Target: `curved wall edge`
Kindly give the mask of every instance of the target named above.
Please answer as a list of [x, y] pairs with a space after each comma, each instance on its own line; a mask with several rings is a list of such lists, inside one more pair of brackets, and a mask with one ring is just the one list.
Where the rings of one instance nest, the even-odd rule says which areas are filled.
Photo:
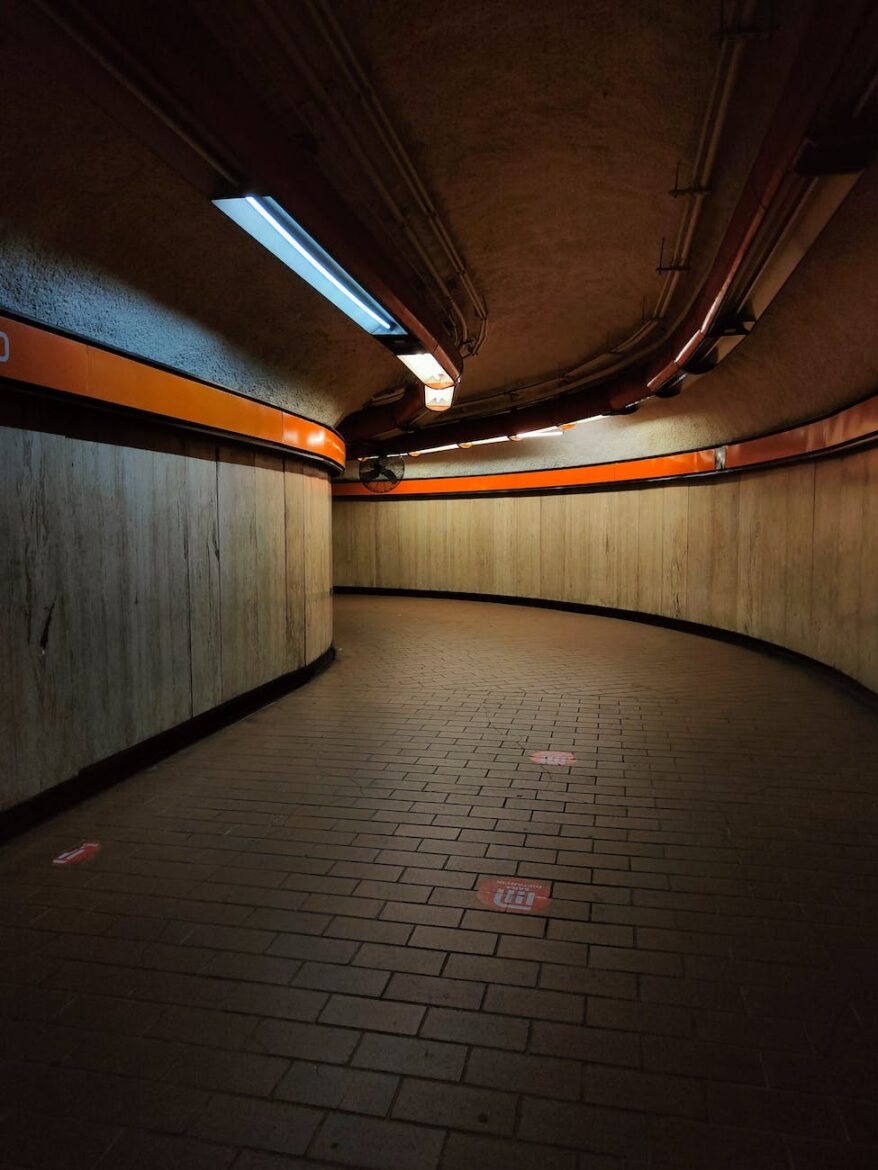
[[735, 631], [688, 620], [643, 612], [548, 599], [449, 591], [348, 586], [334, 586], [334, 594], [347, 595], [428, 598], [469, 601], [547, 609], [609, 618], [654, 626], [723, 642], [775, 657], [818, 673], [878, 713], [878, 691], [871, 689], [842, 671], [819, 660], [778, 644]]
[[835, 457], [744, 469], [732, 476], [701, 477], [668, 483], [642, 483], [622, 492], [614, 488], [496, 497], [409, 499], [394, 507], [362, 507], [358, 501], [336, 497], [333, 507], [335, 586], [384, 588], [534, 599], [651, 615], [728, 631], [782, 647], [836, 669], [871, 690], [878, 690], [878, 463], [878, 445], [839, 451]]
[[184, 725], [201, 726], [200, 721], [320, 659], [332, 643], [330, 482], [328, 471], [293, 454], [257, 449], [155, 422], [82, 407], [80, 400], [13, 390], [0, 398], [0, 568], [0, 643], [6, 652], [6, 669], [0, 673], [0, 742], [8, 749], [0, 781], [0, 811], [45, 797], [58, 786]]
[[171, 755], [235, 722], [303, 686], [329, 667], [335, 658], [335, 648], [331, 646], [313, 661], [268, 682], [107, 758], [85, 767], [77, 774], [11, 808], [0, 810], [0, 843], [27, 830]]
[[764, 467], [834, 454], [851, 445], [878, 441], [878, 395], [872, 395], [862, 401], [818, 419], [728, 444], [639, 459], [544, 469], [415, 478], [404, 480], [390, 493], [377, 496], [359, 483], [344, 480], [333, 485], [333, 497], [388, 502], [410, 497], [507, 495], [591, 488], [612, 483], [617, 486], [715, 475], [722, 476], [756, 467]]
[[154, 364], [36, 324], [0, 314], [0, 378], [59, 393], [86, 403], [91, 402], [138, 412], [177, 424], [277, 448], [327, 466], [336, 473], [345, 467], [345, 443], [335, 429], [302, 416], [252, 399], [239, 393]]

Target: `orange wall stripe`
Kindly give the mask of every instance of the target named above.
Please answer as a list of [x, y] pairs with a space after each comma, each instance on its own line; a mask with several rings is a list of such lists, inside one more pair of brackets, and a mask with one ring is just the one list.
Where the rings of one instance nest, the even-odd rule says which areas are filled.
[[[714, 450], [710, 450], [620, 463], [526, 472], [499, 473], [490, 475], [405, 480], [393, 491], [392, 496], [474, 493], [568, 487], [695, 474], [715, 470]], [[333, 486], [333, 494], [340, 497], [354, 496], [373, 499], [380, 498], [358, 483], [338, 483]]]
[[878, 395], [827, 418], [777, 433], [726, 447], [726, 468], [733, 468], [797, 457], [846, 444], [878, 432]]
[[[359, 483], [337, 482], [332, 489], [334, 496], [380, 500], [394, 497], [451, 494], [470, 494], [587, 486], [605, 483], [621, 483], [701, 474], [716, 471], [716, 453], [721, 447], [674, 455], [614, 463], [547, 470], [405, 480], [387, 496], [373, 494]], [[878, 435], [878, 399], [878, 395], [827, 418], [770, 435], [725, 446], [725, 467], [727, 471], [806, 456]]]
[[177, 374], [171, 373], [77, 340], [58, 336], [44, 329], [0, 316], [0, 376], [21, 382], [152, 414], [166, 418], [281, 446], [322, 457], [343, 469], [345, 460], [345, 447], [341, 438], [330, 429], [299, 416]]

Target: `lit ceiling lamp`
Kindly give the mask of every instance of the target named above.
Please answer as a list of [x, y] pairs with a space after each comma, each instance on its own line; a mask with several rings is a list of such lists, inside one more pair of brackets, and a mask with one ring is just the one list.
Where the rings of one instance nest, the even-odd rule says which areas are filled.
[[432, 411], [439, 412], [447, 410], [452, 404], [455, 385], [455, 381], [430, 353], [421, 352], [410, 354], [398, 354], [399, 360], [424, 384], [425, 396], [425, 406]]
[[515, 435], [511, 435], [509, 439], [518, 440], [527, 438], [544, 437], [559, 437], [563, 436], [563, 430], [559, 427], [549, 427], [526, 432], [520, 432]]
[[266, 196], [247, 195], [214, 200], [215, 206], [369, 334], [380, 339], [390, 339], [391, 350], [425, 386], [425, 406], [432, 411], [445, 411], [452, 403], [455, 380], [431, 354], [423, 352], [398, 353], [399, 349], [410, 345], [413, 350], [418, 343], [382, 305], [363, 288], [273, 199]]
[[409, 455], [413, 457], [417, 457], [428, 454], [448, 451], [457, 449], [457, 444], [449, 444], [451, 445], [446, 445], [409, 452]]
[[398, 336], [406, 333], [402, 326], [313, 240], [272, 198], [249, 196], [215, 200], [216, 206], [292, 270], [367, 332], [378, 337]]

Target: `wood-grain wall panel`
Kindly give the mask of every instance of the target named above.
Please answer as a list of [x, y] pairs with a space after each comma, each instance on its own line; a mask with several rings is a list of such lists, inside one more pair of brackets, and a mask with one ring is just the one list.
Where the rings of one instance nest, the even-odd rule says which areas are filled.
[[336, 581], [340, 584], [536, 597], [631, 610], [693, 621], [743, 633], [813, 656], [878, 690], [878, 447], [820, 461], [695, 482], [618, 490], [511, 497], [379, 501], [335, 500], [333, 521], [338, 531]]
[[191, 457], [181, 461], [185, 475], [183, 497], [186, 502], [186, 546], [191, 684], [191, 714], [197, 716], [222, 702], [221, 611], [218, 512], [217, 507], [217, 468], [215, 443], [192, 438], [187, 448]]
[[222, 600], [222, 672], [224, 700], [282, 674], [286, 639], [286, 590], [285, 503], [282, 471], [283, 459], [277, 456], [243, 452], [226, 456], [218, 462], [218, 502], [220, 558], [220, 592]]
[[0, 429], [0, 602], [0, 809], [15, 804], [77, 774], [80, 770], [305, 664], [306, 579], [304, 483], [311, 485], [309, 525], [311, 618], [307, 661], [316, 659], [331, 642], [329, 477], [293, 460], [264, 454], [246, 455], [193, 436], [169, 434], [165, 447], [124, 446], [14, 427]]
[[330, 645], [332, 637], [332, 593], [331, 488], [326, 474], [307, 467], [303, 474], [304, 506], [305, 648], [307, 661], [313, 661]]
[[[737, 628], [738, 613], [739, 503], [740, 479], [733, 478], [693, 486], [689, 493], [687, 540], [688, 569], [687, 578], [687, 610], [690, 620], [729, 629]], [[646, 492], [644, 496], [658, 494]]]

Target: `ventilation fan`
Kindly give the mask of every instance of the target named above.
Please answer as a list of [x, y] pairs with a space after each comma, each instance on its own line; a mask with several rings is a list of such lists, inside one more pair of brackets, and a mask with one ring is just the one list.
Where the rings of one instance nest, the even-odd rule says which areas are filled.
[[405, 476], [405, 463], [401, 457], [380, 455], [366, 458], [359, 465], [359, 480], [370, 491], [376, 493], [386, 493], [395, 489]]

